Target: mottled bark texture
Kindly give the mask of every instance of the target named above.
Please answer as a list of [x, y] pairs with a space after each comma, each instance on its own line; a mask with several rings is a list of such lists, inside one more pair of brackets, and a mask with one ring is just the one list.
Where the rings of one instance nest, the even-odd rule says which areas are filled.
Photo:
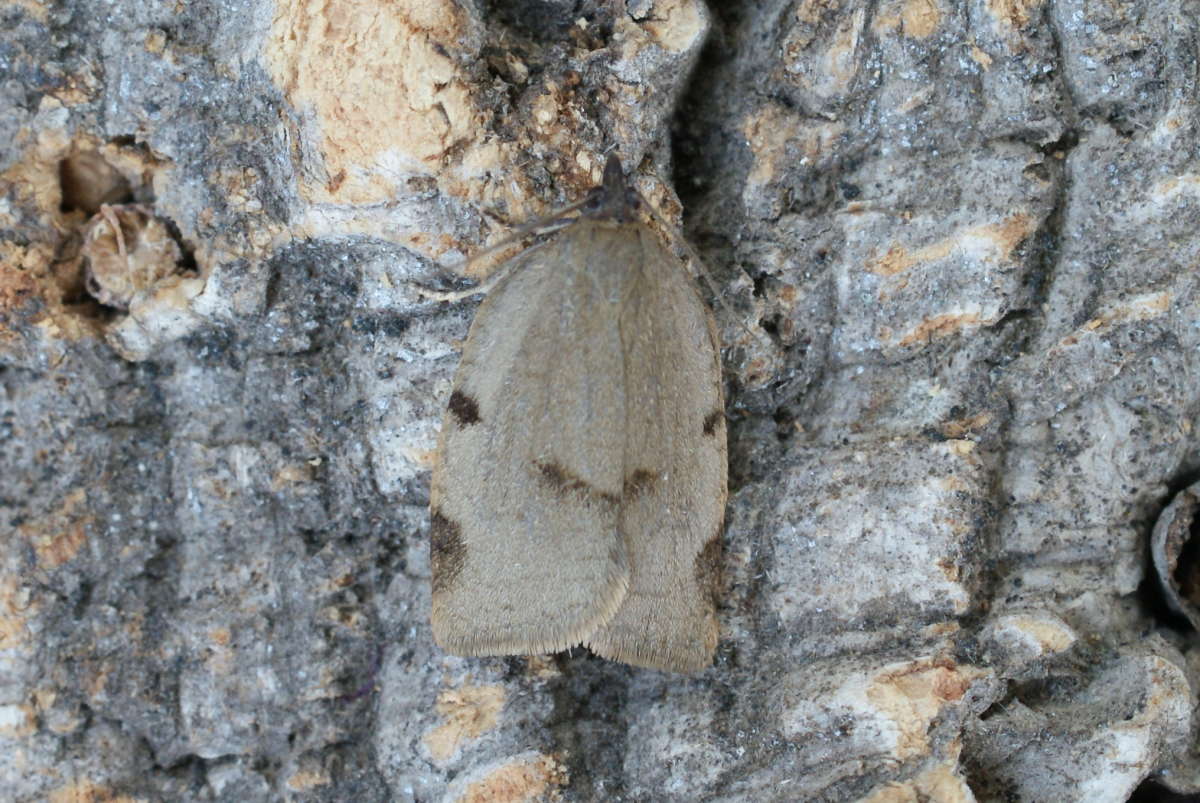
[[[1157, 515], [1200, 471], [1195, 422], [1200, 381], [1199, 10], [1194, 0], [760, 0], [491, 0], [114, 2], [0, 2], [0, 778], [5, 800], [915, 800], [1120, 801], [1152, 786], [1200, 790], [1192, 723], [1200, 674], [1195, 631], [1163, 603], [1148, 544]], [[554, 658], [458, 659], [431, 642], [428, 485], [435, 435], [474, 304], [426, 300], [416, 285], [452, 284], [464, 258], [594, 186], [612, 145], [664, 220], [679, 227], [705, 260], [723, 343], [732, 471], [717, 662], [694, 677], [631, 669], [578, 651]], [[1187, 595], [1198, 551], [1177, 527], [1169, 579]]]

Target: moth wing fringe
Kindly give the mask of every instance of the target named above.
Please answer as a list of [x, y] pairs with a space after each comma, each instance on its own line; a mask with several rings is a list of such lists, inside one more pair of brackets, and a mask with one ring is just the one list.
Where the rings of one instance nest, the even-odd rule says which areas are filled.
[[584, 621], [575, 627], [561, 632], [534, 635], [521, 639], [506, 639], [486, 636], [474, 629], [460, 616], [450, 617], [463, 622], [464, 626], [453, 628], [457, 634], [446, 634], [444, 625], [445, 613], [443, 606], [438, 606], [432, 618], [435, 641], [444, 649], [456, 655], [468, 657], [538, 654], [544, 654], [562, 651], [585, 643], [589, 637], [612, 620], [624, 601], [629, 589], [629, 576], [627, 572], [613, 576], [615, 581], [601, 599], [595, 616]]
[[584, 645], [602, 657], [640, 667], [678, 673], [688, 673], [700, 671], [709, 667], [712, 663], [712, 655], [716, 645], [716, 639], [712, 639], [712, 644], [696, 645], [689, 645], [686, 649], [675, 651], [648, 649], [638, 643], [614, 643], [610, 641], [602, 648], [589, 642]]

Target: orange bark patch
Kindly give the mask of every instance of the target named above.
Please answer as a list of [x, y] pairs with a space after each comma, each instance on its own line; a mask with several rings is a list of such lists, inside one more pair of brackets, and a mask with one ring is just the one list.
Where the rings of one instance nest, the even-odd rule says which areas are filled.
[[993, 17], [1015, 29], [1023, 28], [1029, 24], [1033, 10], [1042, 5], [1041, 0], [987, 0], [987, 7]]
[[958, 665], [953, 660], [936, 658], [918, 660], [878, 675], [867, 689], [867, 696], [878, 711], [888, 717], [895, 726], [897, 741], [894, 754], [901, 760], [925, 754], [929, 748], [927, 732], [944, 706], [958, 702], [965, 694], [974, 680], [984, 674], [982, 670], [966, 665]]
[[986, 323], [978, 313], [965, 313], [961, 314], [946, 314], [933, 316], [920, 323], [915, 329], [899, 341], [899, 346], [906, 347], [927, 342], [937, 338], [945, 337], [956, 333], [967, 327], [980, 326]]
[[982, 412], [973, 416], [943, 422], [939, 429], [943, 436], [952, 439], [959, 439], [971, 434], [977, 433], [985, 428], [992, 421], [992, 414], [988, 412]]
[[467, 741], [476, 739], [483, 733], [495, 727], [505, 701], [504, 688], [498, 685], [466, 686], [441, 692], [438, 697], [436, 708], [445, 721], [431, 730], [424, 739], [427, 748], [434, 760], [443, 761], [449, 758]]
[[92, 517], [85, 508], [86, 494], [83, 489], [77, 489], [64, 497], [59, 508], [43, 517], [31, 520], [18, 528], [19, 534], [32, 544], [40, 568], [54, 569], [68, 562], [76, 555], [87, 540], [86, 529], [92, 522]]
[[1018, 244], [1033, 232], [1036, 221], [1028, 214], [1018, 213], [996, 223], [986, 224], [954, 232], [951, 236], [926, 246], [911, 250], [900, 244], [892, 245], [883, 256], [868, 261], [865, 266], [868, 271], [880, 276], [890, 277], [904, 272], [918, 265], [943, 259], [956, 252], [967, 254], [976, 254], [984, 258], [1007, 259]]
[[910, 37], [921, 39], [928, 37], [936, 31], [940, 24], [942, 17], [942, 13], [938, 4], [933, 0], [907, 0], [901, 10], [901, 16], [904, 34]]
[[491, 772], [484, 778], [469, 785], [455, 803], [513, 803], [542, 800], [552, 797], [557, 790], [567, 784], [569, 779], [566, 769], [551, 756], [539, 754], [535, 758], [519, 760], [506, 764]]

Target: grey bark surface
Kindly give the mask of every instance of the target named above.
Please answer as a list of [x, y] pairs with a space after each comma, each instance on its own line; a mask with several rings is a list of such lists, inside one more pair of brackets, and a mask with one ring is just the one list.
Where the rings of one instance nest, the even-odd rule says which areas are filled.
[[[1194, 2], [768, 0], [700, 6], [696, 0], [467, 0], [390, 4], [23, 2], [0, 5], [0, 788], [12, 800], [908, 800], [1127, 801], [1142, 785], [1200, 794], [1195, 722], [1200, 672], [1195, 630], [1164, 603], [1149, 545], [1156, 518], [1200, 473], [1196, 412], [1200, 401], [1200, 7]], [[424, 300], [415, 287], [449, 281], [467, 255], [583, 194], [614, 145], [650, 200], [704, 258], [723, 344], [731, 472], [719, 652], [713, 667], [690, 677], [630, 668], [580, 651], [544, 658], [460, 659], [438, 651], [429, 633], [428, 479], [437, 427], [475, 304]], [[1188, 599], [1188, 525], [1172, 521], [1170, 597]]]

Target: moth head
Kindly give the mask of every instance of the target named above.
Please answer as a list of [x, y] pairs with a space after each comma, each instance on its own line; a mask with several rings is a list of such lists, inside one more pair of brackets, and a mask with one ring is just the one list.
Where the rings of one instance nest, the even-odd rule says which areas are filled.
[[589, 192], [581, 209], [581, 217], [597, 220], [604, 220], [619, 223], [627, 223], [635, 220], [641, 205], [641, 200], [637, 190], [627, 180], [618, 156], [614, 152], [609, 155], [605, 166], [602, 183]]

